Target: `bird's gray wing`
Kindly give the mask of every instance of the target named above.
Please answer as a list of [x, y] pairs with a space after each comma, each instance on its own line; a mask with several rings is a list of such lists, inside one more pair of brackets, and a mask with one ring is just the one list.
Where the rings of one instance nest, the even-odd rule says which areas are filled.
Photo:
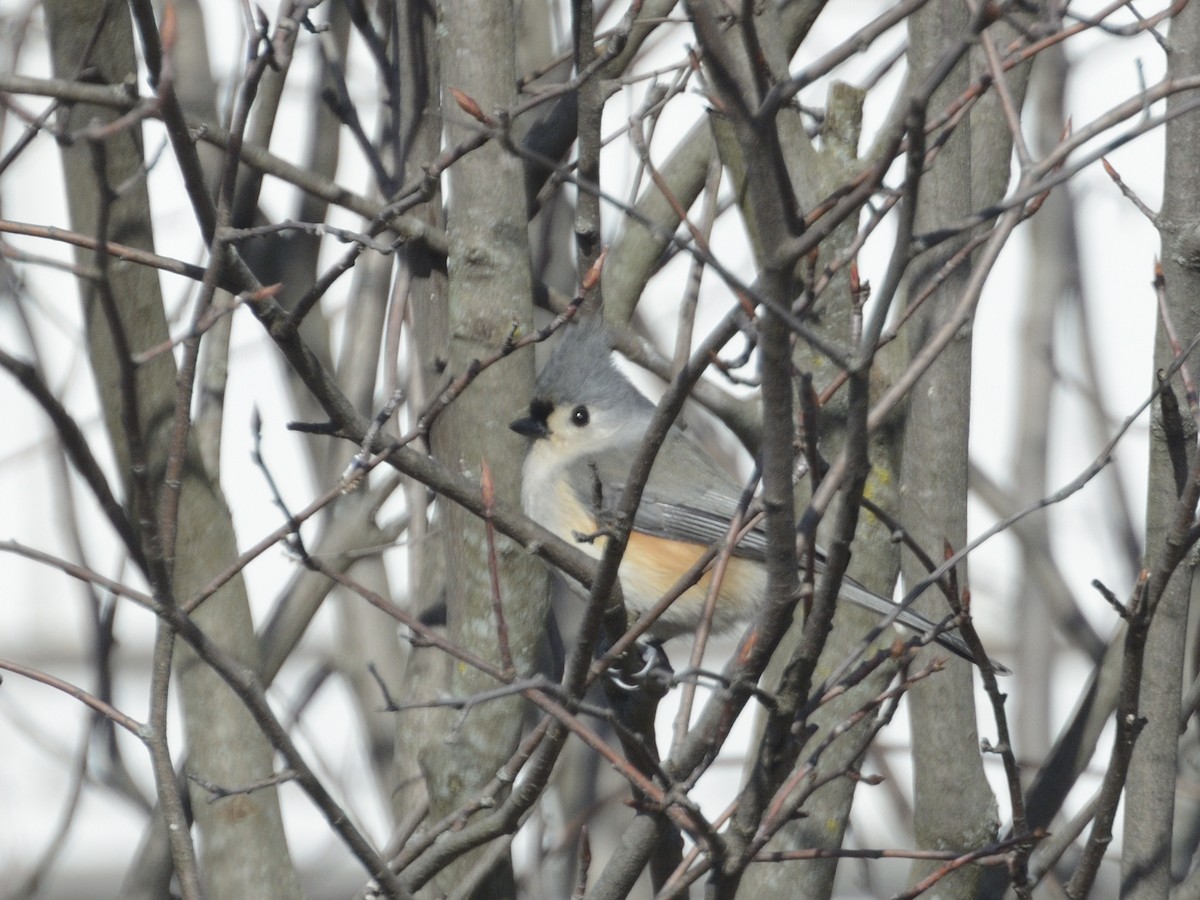
[[[739, 509], [742, 490], [716, 463], [681, 432], [674, 428], [661, 448], [647, 480], [633, 524], [635, 530], [663, 538], [709, 546], [725, 540], [732, 519]], [[583, 503], [603, 526], [615, 519], [633, 460], [633, 450], [626, 454], [609, 452], [574, 463], [569, 482]], [[850, 577], [844, 575], [839, 595], [860, 607], [884, 616], [891, 614], [897, 605], [891, 600], [873, 592]], [[740, 557], [764, 561], [767, 545], [765, 531], [759, 525], [744, 535], [733, 552]], [[919, 633], [929, 633], [936, 625], [915, 610], [905, 609], [896, 619], [897, 624]], [[974, 655], [958, 634], [945, 631], [937, 636], [938, 644], [972, 663]], [[816, 575], [824, 571], [824, 554], [816, 547]], [[998, 674], [1010, 674], [1008, 669], [994, 660], [991, 664]]]
[[[658, 537], [707, 546], [723, 540], [740, 503], [741, 488], [707, 455], [678, 430], [672, 430], [659, 452], [643, 491], [633, 524], [635, 530]], [[627, 453], [607, 452], [575, 462], [568, 478], [579, 500], [604, 524], [614, 520], [634, 461], [634, 448]], [[765, 553], [765, 535], [757, 529], [746, 536], [734, 552], [740, 556], [762, 559]]]

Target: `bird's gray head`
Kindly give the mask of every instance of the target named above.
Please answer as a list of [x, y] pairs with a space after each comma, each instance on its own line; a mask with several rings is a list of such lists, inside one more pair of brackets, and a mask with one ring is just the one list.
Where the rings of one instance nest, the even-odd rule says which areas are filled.
[[554, 350], [537, 377], [528, 417], [513, 422], [509, 427], [525, 436], [566, 438], [570, 432], [587, 433], [589, 442], [603, 439], [617, 433], [625, 426], [633, 426], [636, 435], [654, 410], [654, 405], [617, 369], [611, 358], [612, 338], [602, 324], [593, 319], [580, 324], [570, 324], [561, 330]]

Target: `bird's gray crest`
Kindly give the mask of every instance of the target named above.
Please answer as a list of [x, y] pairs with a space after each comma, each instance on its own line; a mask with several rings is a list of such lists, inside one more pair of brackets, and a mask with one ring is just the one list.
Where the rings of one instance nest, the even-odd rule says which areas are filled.
[[653, 404], [620, 372], [611, 359], [613, 344], [612, 336], [602, 322], [589, 318], [580, 324], [570, 323], [560, 330], [556, 345], [549, 359], [538, 375], [535, 387], [535, 399], [545, 401], [555, 406], [595, 406], [608, 409], [616, 409], [628, 414], [653, 411]]

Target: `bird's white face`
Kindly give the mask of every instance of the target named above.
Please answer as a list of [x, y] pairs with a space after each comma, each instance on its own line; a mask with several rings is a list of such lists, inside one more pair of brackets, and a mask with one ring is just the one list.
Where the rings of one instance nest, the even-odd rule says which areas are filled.
[[[576, 405], [551, 405], [542, 401], [535, 401], [531, 408], [531, 418], [544, 424], [544, 433], [534, 436], [528, 451], [523, 469], [522, 501], [526, 513], [550, 529], [561, 534], [569, 534], [572, 528], [578, 529], [575, 512], [567, 514], [569, 487], [565, 480], [566, 469], [581, 458], [590, 454], [621, 452], [622, 446], [637, 447], [638, 424], [618, 416], [611, 410], [594, 406]], [[572, 522], [559, 522], [564, 516]]]
[[552, 457], [558, 465], [568, 464], [586, 453], [594, 453], [603, 448], [607, 448], [622, 437], [622, 427], [632, 427], [632, 422], [623, 422], [612, 410], [594, 405], [579, 404], [574, 406], [560, 405], [554, 407], [544, 419], [549, 433], [535, 442], [535, 447], [542, 442], [549, 443]]

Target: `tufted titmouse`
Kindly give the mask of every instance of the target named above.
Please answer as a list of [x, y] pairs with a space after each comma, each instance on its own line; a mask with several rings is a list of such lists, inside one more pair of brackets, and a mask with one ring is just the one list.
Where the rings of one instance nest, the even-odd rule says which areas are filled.
[[[594, 535], [619, 503], [627, 478], [656, 407], [612, 364], [610, 340], [601, 326], [588, 323], [564, 327], [553, 352], [538, 376], [528, 416], [512, 422], [509, 428], [532, 439], [523, 467], [522, 504], [527, 515], [566, 541], [577, 541], [581, 535]], [[673, 427], [662, 445], [645, 486], [618, 573], [628, 611], [639, 615], [651, 609], [711, 545], [722, 541], [739, 506], [740, 489], [716, 462], [678, 428]], [[713, 630], [725, 630], [752, 617], [764, 598], [767, 578], [764, 563], [766, 536], [760, 527], [747, 534], [735, 548], [725, 570], [713, 616]], [[649, 629], [649, 635], [663, 640], [695, 630], [702, 612], [712, 571], [681, 595]], [[884, 616], [896, 605], [845, 577], [839, 596]], [[945, 632], [936, 638], [943, 647], [972, 662], [974, 657], [959, 636]], [[927, 632], [935, 626], [916, 612], [905, 610], [896, 621], [916, 631]], [[578, 545], [597, 559], [603, 551], [603, 537]], [[994, 662], [997, 673], [1008, 671]]]

